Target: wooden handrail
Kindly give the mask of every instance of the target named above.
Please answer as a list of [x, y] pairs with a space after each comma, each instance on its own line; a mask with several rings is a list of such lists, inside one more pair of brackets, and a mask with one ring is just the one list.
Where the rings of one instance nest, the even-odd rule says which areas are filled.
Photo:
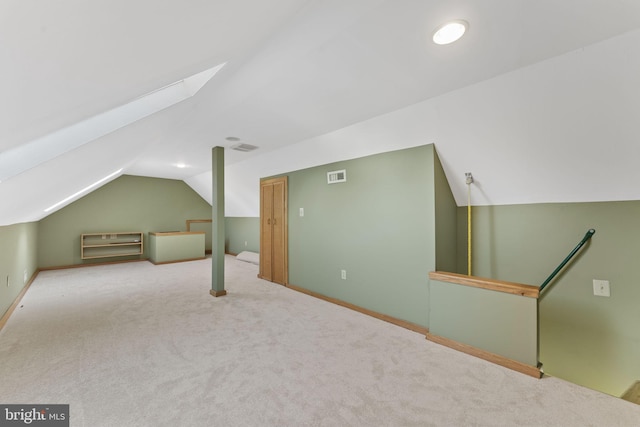
[[455, 273], [435, 271], [429, 273], [429, 279], [479, 288], [495, 291], [513, 294], [537, 299], [539, 296], [539, 288], [535, 286], [497, 280], [493, 279], [470, 276]]

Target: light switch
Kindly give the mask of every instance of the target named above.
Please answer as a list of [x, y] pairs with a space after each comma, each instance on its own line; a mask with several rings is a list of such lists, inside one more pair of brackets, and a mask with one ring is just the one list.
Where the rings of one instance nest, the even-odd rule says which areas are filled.
[[302, 208], [299, 208], [299, 215], [300, 217], [304, 217], [304, 208], [300, 207]]

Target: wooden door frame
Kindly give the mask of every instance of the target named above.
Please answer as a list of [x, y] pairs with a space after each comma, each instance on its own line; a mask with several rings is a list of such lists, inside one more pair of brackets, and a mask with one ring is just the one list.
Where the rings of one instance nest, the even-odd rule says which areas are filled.
[[[265, 185], [275, 184], [280, 182], [284, 184], [283, 217], [283, 235], [284, 265], [284, 286], [288, 286], [289, 282], [288, 281], [288, 176], [282, 176], [280, 177], [260, 179], [260, 220], [260, 247], [262, 251], [263, 224], [262, 217], [262, 187]], [[262, 270], [262, 266], [260, 268], [258, 277], [262, 278], [261, 276]]]

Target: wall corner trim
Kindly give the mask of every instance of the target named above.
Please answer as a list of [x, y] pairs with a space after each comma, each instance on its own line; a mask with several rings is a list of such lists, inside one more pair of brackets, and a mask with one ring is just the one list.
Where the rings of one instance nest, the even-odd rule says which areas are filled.
[[41, 270], [37, 269], [33, 274], [29, 280], [20, 292], [16, 297], [14, 301], [4, 314], [0, 319], [0, 331], [1, 331], [18, 305], [37, 276]]

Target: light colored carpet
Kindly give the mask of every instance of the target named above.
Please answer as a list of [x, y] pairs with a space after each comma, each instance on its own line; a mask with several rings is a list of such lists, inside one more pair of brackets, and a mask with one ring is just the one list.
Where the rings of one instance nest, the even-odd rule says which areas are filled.
[[227, 296], [215, 299], [209, 295], [211, 259], [157, 266], [146, 262], [44, 272], [39, 275], [0, 335], [0, 403], [70, 403], [71, 426], [533, 426], [639, 426], [640, 406], [552, 378], [537, 380], [432, 343], [419, 334], [256, 278], [258, 266], [226, 257]]

